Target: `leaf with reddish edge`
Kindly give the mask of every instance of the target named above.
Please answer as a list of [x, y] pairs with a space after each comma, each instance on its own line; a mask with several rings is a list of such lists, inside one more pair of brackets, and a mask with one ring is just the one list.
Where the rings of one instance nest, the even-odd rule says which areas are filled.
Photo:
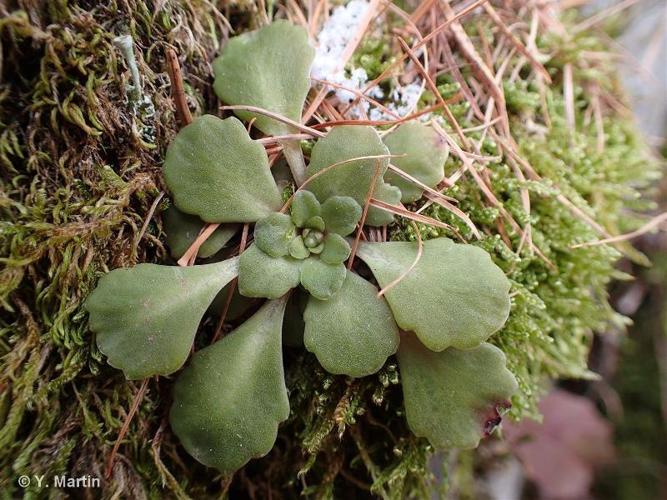
[[402, 383], [407, 422], [411, 430], [418, 436], [427, 438], [432, 445], [438, 448], [458, 448], [471, 449], [477, 447], [481, 438], [489, 433], [500, 421], [500, 409], [509, 407], [509, 398], [517, 389], [517, 381], [505, 366], [505, 355], [496, 347], [484, 342], [474, 349], [466, 350], [448, 349], [439, 353], [429, 350], [411, 333], [403, 333], [397, 353]]

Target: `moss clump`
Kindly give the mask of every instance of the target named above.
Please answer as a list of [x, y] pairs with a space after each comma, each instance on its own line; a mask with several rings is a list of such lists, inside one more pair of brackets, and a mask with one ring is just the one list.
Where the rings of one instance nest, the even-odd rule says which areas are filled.
[[[101, 273], [112, 268], [167, 259], [159, 213], [167, 206], [160, 169], [166, 145], [177, 128], [165, 70], [163, 47], [174, 44], [182, 60], [190, 107], [196, 114], [215, 109], [208, 64], [228, 30], [228, 19], [238, 32], [255, 25], [261, 17], [254, 3], [231, 4], [227, 20], [206, 1], [195, 4], [112, 0], [92, 8], [88, 2], [50, 2], [45, 9], [12, 7], [0, 23], [3, 65], [0, 80], [1, 249], [0, 312], [0, 490], [16, 496], [18, 475], [103, 475], [106, 462], [138, 388], [107, 365], [94, 346], [81, 305]], [[505, 84], [512, 132], [520, 154], [538, 177], [516, 175], [522, 165], [481, 129], [467, 133], [470, 140], [481, 141], [480, 154], [491, 158], [480, 173], [500, 203], [490, 203], [471, 176], [463, 176], [447, 194], [456, 198], [484, 234], [478, 244], [489, 250], [513, 282], [513, 311], [505, 328], [492, 339], [505, 351], [522, 388], [514, 401], [513, 416], [533, 415], [543, 382], [550, 377], [587, 377], [586, 358], [593, 330], [624, 320], [610, 309], [605, 295], [620, 251], [602, 245], [572, 250], [571, 245], [599, 237], [586, 220], [588, 216], [612, 232], [623, 231], [637, 222], [624, 210], [645, 208], [636, 191], [652, 178], [652, 164], [630, 123], [606, 106], [600, 122], [591, 118], [592, 99], [614, 91], [611, 67], [589, 65], [579, 52], [601, 47], [592, 37], [559, 39], [545, 32], [535, 40], [542, 51], [553, 55], [547, 66], [555, 84], [540, 92], [527, 68]], [[399, 372], [391, 361], [376, 375], [356, 381], [328, 375], [308, 353], [288, 349], [285, 357], [292, 414], [270, 455], [247, 466], [233, 478], [220, 478], [185, 455], [165, 422], [172, 387], [169, 379], [151, 380], [123, 443], [111, 476], [102, 480], [105, 495], [207, 497], [225, 491], [241, 496], [297, 497], [300, 492], [324, 497], [374, 493], [388, 498], [425, 497], [433, 486], [429, 445], [411, 435], [404, 424]], [[116, 36], [130, 33], [134, 39], [144, 94], [152, 101], [154, 114], [127, 101], [128, 70], [112, 42]], [[385, 68], [393, 50], [370, 41], [356, 57], [372, 76]], [[563, 87], [565, 64], [573, 67], [575, 126], [568, 122]], [[426, 213], [454, 226], [448, 236], [468, 235], [468, 228], [443, 210], [432, 205]], [[454, 103], [451, 110], [464, 128], [480, 124], [468, 119], [469, 102]], [[204, 321], [197, 346], [209, 344], [217, 319], [213, 314]], [[492, 23], [480, 15], [465, 28], [494, 37]], [[445, 99], [459, 91], [454, 79], [442, 75], [437, 82]], [[413, 227], [399, 223], [389, 231], [392, 239], [414, 239]], [[523, 228], [530, 223], [533, 246], [512, 226], [511, 219]], [[453, 156], [447, 164], [448, 176], [463, 167]], [[419, 228], [424, 239], [440, 233], [424, 226]], [[530, 214], [523, 205], [523, 191], [530, 193]], [[471, 78], [471, 68], [463, 68], [463, 78]], [[629, 247], [619, 249], [640, 259]]]

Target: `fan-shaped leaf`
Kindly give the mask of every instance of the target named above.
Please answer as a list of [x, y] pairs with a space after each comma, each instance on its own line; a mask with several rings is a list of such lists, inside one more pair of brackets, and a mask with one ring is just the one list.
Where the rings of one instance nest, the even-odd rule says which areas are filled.
[[398, 329], [391, 312], [384, 299], [377, 296], [377, 288], [356, 274], [348, 271], [345, 281], [340, 291], [329, 300], [323, 301], [311, 297], [304, 313], [305, 328], [304, 341], [306, 348], [316, 355], [321, 365], [330, 373], [343, 374], [354, 377], [363, 377], [376, 372], [381, 368], [388, 357], [396, 352], [399, 340]]
[[107, 356], [109, 364], [124, 371], [127, 379], [139, 379], [155, 375], [168, 375], [179, 369], [187, 358], [201, 318], [219, 290], [236, 277], [238, 270], [238, 258], [233, 258], [219, 263], [189, 267], [162, 266], [151, 264], [141, 264], [133, 268], [114, 270], [101, 278], [97, 287], [86, 301], [85, 306], [89, 313], [89, 325], [91, 330], [97, 333], [97, 344], [101, 352]]
[[321, 212], [321, 206], [314, 194], [309, 191], [300, 190], [295, 193], [291, 208], [291, 216], [294, 224], [298, 227], [303, 227], [310, 218], [320, 216]]
[[410, 429], [418, 436], [427, 438], [436, 448], [475, 448], [482, 436], [489, 433], [500, 421], [498, 410], [509, 406], [509, 398], [517, 389], [515, 378], [505, 367], [505, 355], [497, 348], [487, 343], [470, 350], [448, 349], [442, 352], [434, 352], [424, 347], [412, 333], [404, 333], [401, 338], [398, 356], [407, 419]]
[[284, 379], [281, 343], [281, 329], [286, 299], [268, 302], [253, 316], [238, 328], [213, 345], [195, 353], [191, 363], [180, 375], [174, 387], [174, 400], [170, 414], [170, 425], [188, 452], [200, 462], [230, 474], [253, 458], [262, 456], [270, 451], [276, 439], [278, 424], [289, 416], [289, 404]]
[[273, 257], [278, 257], [287, 255], [291, 242], [296, 235], [295, 227], [289, 215], [278, 213], [273, 213], [268, 216], [259, 220], [255, 226], [254, 233], [255, 242], [259, 249]]
[[303, 227], [311, 229], [322, 232], [325, 230], [325, 223], [322, 217], [318, 216], [314, 216], [307, 220]]
[[[320, 201], [324, 202], [332, 196], [350, 196], [361, 206], [363, 206], [376, 171], [379, 161], [380, 171], [375, 188], [374, 197], [393, 204], [400, 200], [400, 191], [383, 182], [383, 176], [388, 166], [388, 158], [357, 160], [337, 165], [308, 183], [308, 189], [313, 192]], [[382, 142], [374, 128], [366, 126], [340, 126], [334, 128], [323, 138], [318, 140], [312, 151], [310, 164], [307, 170], [307, 178], [328, 167], [353, 158], [368, 156], [388, 155], [389, 151]], [[368, 211], [366, 223], [370, 225], [386, 225], [393, 220], [393, 215], [372, 207]]]
[[282, 257], [272, 257], [266, 254], [254, 244], [241, 254], [239, 266], [239, 275], [238, 282], [239, 292], [246, 297], [261, 297], [273, 299], [277, 299], [299, 284], [300, 276], [301, 261], [288, 256]]
[[[397, 284], [386, 292], [385, 296], [393, 312], [397, 323], [403, 330], [414, 331], [422, 342], [431, 350], [441, 351], [451, 346], [462, 349], [472, 348], [478, 345], [504, 325], [510, 310], [509, 288], [510, 284], [501, 269], [493, 263], [488, 253], [471, 245], [457, 244], [446, 238], [438, 238], [424, 242], [423, 254], [415, 267]], [[408, 270], [417, 256], [417, 244], [409, 242], [388, 242], [384, 243], [364, 243], [359, 247], [358, 256], [367, 263], [381, 286], [385, 287]]]
[[311, 257], [305, 260], [301, 269], [301, 283], [308, 292], [315, 297], [322, 300], [327, 300], [339, 291], [345, 279], [346, 271], [345, 266], [341, 264], [335, 265], [328, 264], [315, 257]]
[[251, 139], [242, 123], [232, 116], [224, 120], [211, 115], [205, 115], [195, 119], [191, 124], [181, 129], [167, 150], [164, 168], [165, 181], [173, 195], [175, 205], [183, 212], [196, 215], [206, 222], [254, 222], [280, 209], [282, 204], [280, 192], [271, 174], [266, 153], [262, 145]]
[[309, 249], [305, 246], [304, 241], [301, 235], [299, 235], [292, 240], [289, 247], [289, 252], [290, 256], [298, 260], [302, 260], [308, 257], [310, 253]]
[[[439, 134], [431, 127], [416, 121], [413, 121], [402, 125], [384, 137], [383, 141], [393, 155], [405, 155], [407, 156], [393, 158], [391, 163], [429, 187], [435, 187], [444, 177], [444, 164], [448, 155], [447, 145]], [[402, 193], [401, 201], [405, 203], [412, 202], [420, 198], [422, 194], [422, 189], [394, 172], [388, 171], [385, 175], [385, 180], [400, 189]]]
[[324, 243], [324, 248], [320, 256], [321, 260], [328, 264], [340, 264], [347, 260], [350, 254], [351, 250], [350, 246], [344, 238], [338, 234], [334, 233], [330, 233], [325, 236]]
[[[170, 206], [163, 214], [164, 229], [167, 237], [167, 241], [172, 257], [179, 259], [195, 240], [205, 225], [203, 221], [195, 216], [183, 213], [174, 206]], [[202, 258], [207, 258], [212, 256], [225, 246], [238, 230], [238, 225], [234, 224], [226, 224], [218, 227], [211, 235], [201, 246], [198, 252], [198, 256]]]
[[[250, 105], [266, 109], [300, 122], [303, 105], [310, 86], [309, 74], [315, 50], [309, 45], [306, 31], [286, 21], [279, 20], [256, 31], [245, 33], [229, 40], [218, 58], [212, 63], [215, 75], [214, 89], [221, 100], [231, 105]], [[283, 135], [293, 132], [290, 126], [266, 116], [238, 110], [236, 114], [244, 120], [255, 118], [254, 126], [268, 135]]]
[[334, 196], [329, 198], [322, 206], [322, 216], [324, 220], [327, 231], [336, 233], [342, 236], [347, 236], [353, 232], [362, 214], [362, 208], [353, 198], [345, 196]]

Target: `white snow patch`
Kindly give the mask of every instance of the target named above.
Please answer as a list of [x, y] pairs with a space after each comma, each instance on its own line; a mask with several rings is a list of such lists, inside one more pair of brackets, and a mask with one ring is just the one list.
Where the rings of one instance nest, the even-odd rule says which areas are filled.
[[[328, 81], [347, 88], [339, 88], [333, 87], [335, 94], [341, 103], [351, 103], [359, 94], [349, 90], [363, 91], [368, 83], [368, 76], [364, 68], [353, 68], [348, 74], [341, 64], [344, 51], [350, 41], [356, 34], [359, 28], [359, 24], [369, 8], [369, 2], [362, 0], [351, 0], [346, 4], [335, 8], [330, 16], [324, 24], [317, 38], [318, 45], [311, 71], [311, 78]], [[397, 86], [391, 93], [389, 102], [384, 105], [397, 115], [403, 117], [414, 111], [422, 92], [421, 81], [403, 86]], [[375, 107], [371, 108], [370, 103], [363, 99], [350, 112], [351, 117], [360, 118], [364, 114], [369, 113], [370, 120], [393, 120], [395, 117]], [[376, 86], [365, 93], [371, 98], [380, 99], [385, 96], [380, 86]], [[426, 121], [430, 117], [426, 115], [421, 119]]]
[[[414, 82], [403, 86], [398, 86], [393, 89], [390, 95], [391, 102], [385, 103], [385, 107], [400, 117], [405, 117], [416, 109], [417, 103], [422, 94], [422, 85], [418, 82]], [[392, 120], [396, 118], [377, 108], [370, 110], [369, 118], [372, 120]], [[419, 118], [423, 121], [430, 119], [430, 114], [426, 114]]]

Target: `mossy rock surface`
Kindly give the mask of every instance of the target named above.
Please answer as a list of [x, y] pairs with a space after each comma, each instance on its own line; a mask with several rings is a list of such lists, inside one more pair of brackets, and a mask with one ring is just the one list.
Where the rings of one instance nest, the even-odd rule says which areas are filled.
[[[167, 146], [179, 127], [165, 69], [164, 46], [174, 45], [183, 69], [187, 102], [193, 114], [215, 113], [219, 103], [213, 95], [210, 63], [229, 33], [228, 22], [240, 33], [266, 22], [258, 4], [244, 0], [233, 4], [226, 19], [208, 2], [72, 2], [11, 2], [0, 24], [2, 59], [0, 86], [0, 249], [0, 491], [10, 497], [23, 494], [15, 481], [20, 474], [103, 477], [101, 496], [207, 498], [226, 490], [240, 499], [252, 491], [259, 497], [296, 498], [302, 493], [323, 496], [377, 495], [396, 498], [425, 495], [431, 490], [430, 446], [407, 430], [397, 367], [393, 357], [377, 374], [356, 381], [324, 372], [313, 355], [299, 348], [284, 348], [285, 373], [292, 411], [270, 455], [245, 467], [232, 478], [222, 477], [188, 457], [166, 422], [174, 382], [168, 378], [150, 379], [108, 478], [103, 478], [111, 450], [140, 385], [108, 366], [89, 329], [83, 302], [107, 270], [144, 263], [171, 262], [160, 215], [171, 204], [161, 170]], [[517, 69], [515, 81], [503, 85], [510, 127], [518, 152], [542, 180], [515, 175], [521, 165], [479, 128], [466, 134], [488, 161], [482, 179], [499, 203], [492, 205], [473, 176], [464, 176], [443, 194], [454, 198], [484, 235], [475, 244], [488, 251], [510, 280], [512, 303], [508, 322], [490, 341], [506, 353], [509, 369], [518, 379], [519, 391], [513, 399], [512, 418], [534, 414], [544, 379], [587, 376], [586, 360], [593, 332], [620, 320], [606, 301], [606, 287], [616, 274], [614, 266], [622, 251], [640, 260], [630, 247], [591, 246], [574, 250], [570, 246], [600, 237], [587, 218], [616, 234], [632, 228], [638, 223], [625, 211], [646, 209], [636, 191], [652, 179], [653, 165], [630, 122], [607, 108], [598, 122], [590, 118], [591, 88], [616, 93], [612, 67], [589, 67], [580, 51], [604, 49], [599, 40], [584, 33], [571, 38], [540, 32], [536, 43], [542, 53], [552, 56], [544, 65], [554, 83], [540, 91], [529, 64]], [[452, 226], [448, 231], [397, 219], [388, 229], [389, 240], [413, 240], [438, 236], [473, 238], [466, 223], [435, 203], [422, 212]], [[376, 76], [393, 57], [383, 37], [364, 42], [352, 61]], [[133, 35], [144, 99], [132, 100], [130, 73], [113, 39], [127, 33]], [[500, 39], [489, 19], [481, 15], [463, 26], [480, 49], [479, 28], [491, 45]], [[572, 64], [574, 83], [574, 128], [563, 95], [563, 66]], [[206, 315], [195, 344], [197, 350], [209, 345], [217, 324], [217, 314]], [[467, 121], [468, 108], [457, 96], [449, 108], [465, 129], [479, 124]], [[468, 92], [447, 78], [436, 82], [445, 98]], [[446, 178], [455, 177], [463, 165], [451, 153], [444, 166]], [[522, 227], [530, 224], [530, 240], [518, 233], [504, 213]], [[47, 495], [34, 483], [27, 492], [38, 499]], [[427, 93], [418, 105], [437, 104]], [[525, 192], [530, 196], [530, 214], [525, 209]], [[563, 197], [579, 208], [575, 211], [562, 202]], [[51, 487], [51, 496], [68, 493]], [[466, 69], [459, 78], [474, 78]], [[464, 60], [455, 45], [454, 58]]]

